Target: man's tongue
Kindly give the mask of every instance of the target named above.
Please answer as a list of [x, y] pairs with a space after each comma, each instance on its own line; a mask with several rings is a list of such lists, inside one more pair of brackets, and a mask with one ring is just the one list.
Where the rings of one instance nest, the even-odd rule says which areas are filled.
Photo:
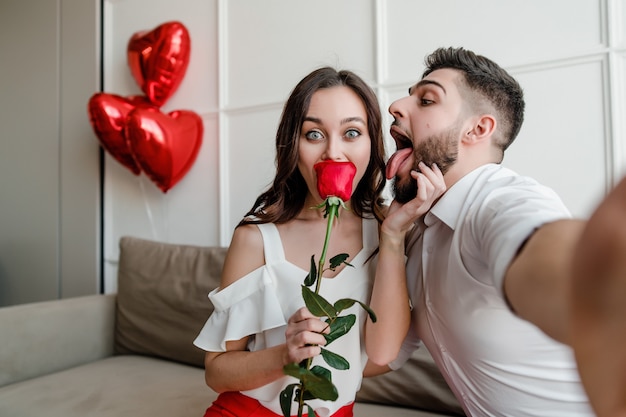
[[389, 159], [386, 166], [386, 178], [389, 180], [395, 177], [400, 166], [410, 155], [412, 152], [412, 148], [404, 148], [395, 152]]

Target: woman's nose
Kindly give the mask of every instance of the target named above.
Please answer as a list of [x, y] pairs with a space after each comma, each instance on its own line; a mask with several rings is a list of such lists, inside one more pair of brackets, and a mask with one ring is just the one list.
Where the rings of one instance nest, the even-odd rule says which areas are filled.
[[324, 159], [333, 160], [339, 160], [343, 157], [343, 153], [341, 147], [341, 138], [333, 136], [328, 139], [325, 151], [323, 155]]

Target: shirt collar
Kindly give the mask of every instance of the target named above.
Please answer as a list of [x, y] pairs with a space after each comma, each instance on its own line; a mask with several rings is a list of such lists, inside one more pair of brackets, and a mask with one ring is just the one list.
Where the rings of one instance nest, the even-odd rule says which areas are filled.
[[479, 167], [464, 176], [449, 188], [424, 217], [424, 222], [427, 227], [435, 223], [438, 219], [447, 225], [450, 229], [454, 230], [457, 223], [458, 219], [462, 212], [463, 207], [472, 202], [467, 200], [475, 180], [482, 172], [486, 170], [500, 167], [499, 164], [490, 163]]

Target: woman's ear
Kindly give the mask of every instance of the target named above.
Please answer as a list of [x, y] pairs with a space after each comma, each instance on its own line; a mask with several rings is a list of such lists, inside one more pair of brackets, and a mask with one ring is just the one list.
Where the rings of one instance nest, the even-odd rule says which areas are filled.
[[490, 138], [495, 131], [496, 127], [496, 121], [495, 117], [490, 114], [485, 114], [480, 116], [466, 133], [463, 137], [463, 141], [469, 144], [470, 143], [479, 142], [485, 139]]

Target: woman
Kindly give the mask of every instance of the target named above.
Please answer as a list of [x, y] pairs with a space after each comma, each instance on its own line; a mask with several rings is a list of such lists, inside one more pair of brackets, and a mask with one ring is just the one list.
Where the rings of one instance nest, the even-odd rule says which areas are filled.
[[[312, 209], [323, 202], [317, 191], [314, 164], [325, 160], [350, 161], [356, 166], [352, 197], [333, 228], [328, 250], [329, 255], [347, 253], [351, 268], [343, 264], [334, 270], [325, 271], [319, 294], [332, 303], [339, 298], [352, 298], [367, 303], [370, 298], [375, 272], [378, 229], [384, 210], [381, 194], [385, 185], [384, 149], [380, 108], [375, 95], [365, 82], [353, 73], [325, 67], [315, 70], [299, 82], [285, 104], [276, 137], [277, 171], [272, 185], [257, 198], [251, 209], [235, 229], [225, 262], [220, 287], [209, 294], [215, 310], [194, 343], [206, 351], [205, 376], [207, 384], [220, 395], [204, 416], [282, 416], [279, 399], [281, 391], [296, 380], [283, 374], [283, 366], [311, 357], [322, 365], [319, 345], [325, 345], [326, 324], [307, 311], [301, 296], [301, 285], [309, 270], [312, 255], [319, 259], [328, 223], [321, 210]], [[339, 392], [338, 401], [307, 400], [318, 416], [352, 416], [352, 406], [367, 361], [362, 333], [367, 314], [358, 305], [347, 310], [357, 316], [357, 324], [329, 348], [349, 361], [351, 369], [338, 371], [331, 368], [332, 380]], [[296, 414], [297, 403], [293, 403], [292, 414]]]

